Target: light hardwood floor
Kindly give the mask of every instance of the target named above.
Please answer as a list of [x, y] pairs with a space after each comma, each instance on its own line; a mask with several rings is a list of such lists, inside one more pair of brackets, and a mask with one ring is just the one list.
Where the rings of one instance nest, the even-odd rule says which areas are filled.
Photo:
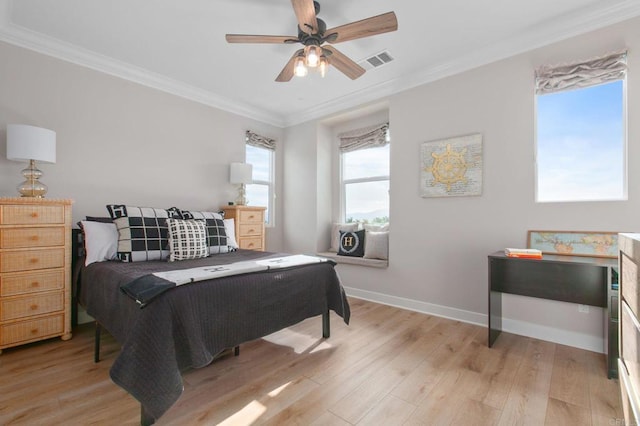
[[[185, 390], [180, 400], [155, 424], [162, 425], [290, 425], [623, 425], [618, 382], [606, 378], [604, 355], [525, 337], [503, 333], [491, 350], [486, 345], [486, 328], [408, 311], [351, 298], [352, 320], [348, 327], [332, 312], [332, 338], [321, 340], [321, 318], [313, 318], [265, 338], [242, 345], [240, 356], [226, 355], [205, 368], [184, 373]], [[51, 425], [133, 425], [139, 422], [139, 403], [109, 380], [108, 371], [118, 352], [118, 345], [108, 336], [103, 337], [102, 362], [93, 364], [93, 328], [85, 325], [76, 329], [72, 340], [64, 342], [58, 339], [6, 350], [0, 357], [0, 424]]]

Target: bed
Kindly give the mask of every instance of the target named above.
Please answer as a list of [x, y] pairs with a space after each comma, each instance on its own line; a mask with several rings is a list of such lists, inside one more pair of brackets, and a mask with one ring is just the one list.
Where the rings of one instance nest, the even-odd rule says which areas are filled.
[[201, 259], [170, 262], [157, 260], [131, 263], [116, 261], [97, 262], [84, 266], [82, 261], [76, 261], [77, 299], [87, 312], [121, 344], [121, 349], [110, 370], [111, 379], [141, 402], [141, 423], [152, 424], [177, 401], [183, 391], [182, 370], [205, 367], [222, 351], [248, 341], [262, 337], [311, 317], [323, 315], [323, 337], [329, 337], [329, 311], [332, 310], [348, 324], [350, 315], [349, 304], [331, 261], [250, 273], [245, 273], [181, 285], [161, 292], [142, 305], [122, 291], [121, 287], [157, 272], [274, 258], [283, 254], [242, 250], [238, 250]]

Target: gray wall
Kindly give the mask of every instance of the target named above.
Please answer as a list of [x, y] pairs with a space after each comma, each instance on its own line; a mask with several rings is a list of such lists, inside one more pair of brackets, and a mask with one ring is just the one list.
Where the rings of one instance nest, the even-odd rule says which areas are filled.
[[[347, 265], [338, 265], [342, 281], [352, 295], [486, 325], [487, 301], [487, 255], [508, 246], [525, 247], [527, 229], [615, 231], [639, 231], [640, 188], [638, 184], [640, 165], [640, 85], [640, 19], [626, 22], [412, 89], [388, 98], [392, 139], [391, 152], [391, 203], [390, 266], [385, 270]], [[534, 200], [535, 105], [533, 91], [533, 70], [540, 65], [586, 59], [620, 49], [629, 47], [628, 102], [628, 138], [629, 200], [620, 202], [560, 203], [537, 204]], [[484, 175], [483, 194], [477, 197], [421, 198], [419, 190], [420, 146], [423, 142], [477, 132], [483, 134]], [[577, 305], [506, 295], [504, 304], [505, 328], [520, 333], [599, 351], [603, 350], [603, 310], [592, 306], [588, 314], [579, 313]], [[335, 127], [346, 128], [349, 124], [341, 123]], [[335, 118], [321, 122], [334, 123]], [[353, 125], [366, 121], [366, 116]], [[311, 211], [319, 206], [306, 206]]]
[[[42, 181], [49, 186], [48, 198], [70, 198], [75, 200], [73, 212], [74, 222], [88, 215], [107, 215], [105, 203], [122, 203], [158, 207], [175, 206], [186, 209], [216, 209], [236, 198], [236, 189], [228, 183], [229, 162], [244, 161], [244, 131], [249, 129], [282, 142], [284, 130], [263, 123], [184, 99], [85, 68], [0, 42], [0, 141], [0, 195], [16, 196], [15, 188], [22, 178], [20, 171], [26, 164], [6, 160], [6, 125], [12, 123], [29, 124], [48, 128], [57, 132], [57, 164], [41, 164], [44, 175]], [[281, 217], [276, 216], [276, 227], [267, 230], [267, 248], [275, 250], [282, 250]], [[276, 177], [282, 183], [282, 150], [278, 150]], [[280, 185], [275, 192], [280, 195]], [[280, 207], [275, 213], [283, 213]]]

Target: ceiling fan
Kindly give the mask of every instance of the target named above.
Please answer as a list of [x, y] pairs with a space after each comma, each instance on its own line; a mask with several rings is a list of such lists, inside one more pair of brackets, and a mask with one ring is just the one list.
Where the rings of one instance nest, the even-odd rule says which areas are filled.
[[365, 69], [332, 46], [326, 46], [325, 43], [334, 44], [393, 31], [397, 30], [397, 19], [394, 12], [390, 12], [333, 28], [327, 29], [325, 22], [316, 17], [320, 10], [319, 2], [312, 0], [291, 0], [298, 23], [298, 36], [249, 35], [241, 34], [226, 34], [226, 41], [230, 43], [246, 43], [291, 44], [300, 43], [305, 47], [296, 51], [277, 77], [276, 82], [288, 82], [295, 75], [306, 75], [306, 67], [318, 67], [323, 77], [329, 63], [351, 79], [356, 79], [365, 73]]

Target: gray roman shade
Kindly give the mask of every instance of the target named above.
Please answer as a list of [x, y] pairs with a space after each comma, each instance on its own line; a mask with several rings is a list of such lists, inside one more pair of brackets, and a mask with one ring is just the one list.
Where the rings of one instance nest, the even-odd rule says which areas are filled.
[[275, 140], [257, 134], [248, 130], [246, 132], [246, 144], [256, 147], [265, 148], [271, 150], [275, 150], [276, 147]]
[[340, 144], [339, 148], [340, 152], [349, 152], [361, 149], [379, 147], [383, 147], [389, 143], [388, 133], [389, 129], [389, 123], [375, 125], [338, 134], [340, 140]]
[[535, 71], [536, 85], [536, 94], [545, 94], [583, 88], [600, 84], [611, 82], [625, 78], [627, 67], [627, 52], [625, 50], [583, 62], [553, 66], [546, 65], [542, 66]]

